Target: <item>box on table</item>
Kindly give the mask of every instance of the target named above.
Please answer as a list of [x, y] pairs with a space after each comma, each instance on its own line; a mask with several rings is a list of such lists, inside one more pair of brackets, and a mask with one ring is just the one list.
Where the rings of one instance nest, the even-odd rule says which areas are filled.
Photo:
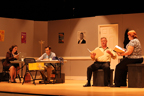
[[30, 70], [44, 70], [44, 63], [28, 63], [29, 69]]

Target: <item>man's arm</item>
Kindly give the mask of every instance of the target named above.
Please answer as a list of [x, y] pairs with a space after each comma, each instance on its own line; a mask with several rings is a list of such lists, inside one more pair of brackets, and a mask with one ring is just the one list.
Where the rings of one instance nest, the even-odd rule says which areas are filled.
[[53, 51], [51, 58], [56, 57], [56, 55]]
[[107, 50], [106, 52], [111, 55], [111, 56], [114, 60], [116, 57], [116, 53], [112, 50]]
[[43, 60], [44, 58], [43, 59], [44, 55], [44, 53], [42, 56], [37, 59], [38, 60]]

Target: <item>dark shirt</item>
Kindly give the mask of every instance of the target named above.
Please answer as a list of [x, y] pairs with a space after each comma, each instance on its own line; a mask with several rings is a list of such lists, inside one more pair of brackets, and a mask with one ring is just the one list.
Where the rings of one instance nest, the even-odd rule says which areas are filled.
[[78, 42], [78, 44], [83, 44], [87, 43], [85, 42], [87, 41], [83, 39], [81, 43], [80, 43], [80, 39]]
[[12, 53], [12, 51], [11, 53], [10, 51], [6, 53], [6, 59], [3, 63], [3, 66], [8, 66], [12, 63], [9, 62], [17, 59], [16, 58], [15, 59]]

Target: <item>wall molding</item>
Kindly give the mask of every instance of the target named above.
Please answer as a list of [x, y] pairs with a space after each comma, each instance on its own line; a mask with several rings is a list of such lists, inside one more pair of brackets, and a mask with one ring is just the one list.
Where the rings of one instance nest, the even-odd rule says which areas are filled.
[[[68, 60], [91, 60], [90, 56], [70, 56], [72, 57], [69, 56], [67, 57], [62, 57], [63, 59]], [[118, 60], [119, 59], [123, 58], [123, 56], [118, 56]], [[36, 59], [40, 57], [26, 57], [29, 58], [35, 58]], [[0, 60], [5, 59], [5, 57], [0, 57]], [[60, 55], [59, 57], [61, 57]], [[143, 57], [144, 59], [144, 56]]]

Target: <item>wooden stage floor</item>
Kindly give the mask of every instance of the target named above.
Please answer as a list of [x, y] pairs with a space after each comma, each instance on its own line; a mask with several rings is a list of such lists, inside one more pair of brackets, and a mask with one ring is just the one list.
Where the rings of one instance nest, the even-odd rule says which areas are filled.
[[62, 96], [60, 95], [71, 96], [142, 96], [142, 95], [144, 96], [144, 88], [132, 88], [122, 87], [118, 88], [106, 87], [83, 87], [83, 85], [87, 82], [84, 80], [66, 80], [65, 83], [57, 84], [38, 84], [38, 82], [37, 80], [37, 84], [35, 85], [31, 83], [24, 83], [24, 85], [23, 85], [20, 83], [12, 83], [4, 82], [0, 82], [0, 91], [3, 92], [10, 92], [23, 93], [36, 94], [40, 94], [47, 95], [45, 94], [51, 95], [55, 95]]

